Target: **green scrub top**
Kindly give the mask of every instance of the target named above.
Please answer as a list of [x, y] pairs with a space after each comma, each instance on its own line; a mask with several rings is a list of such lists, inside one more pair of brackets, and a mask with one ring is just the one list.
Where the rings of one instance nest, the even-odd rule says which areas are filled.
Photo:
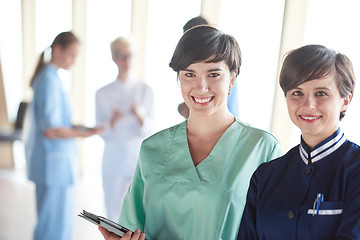
[[237, 119], [223, 134], [211, 152], [201, 163], [195, 166], [190, 155], [187, 139], [186, 125], [187, 121], [157, 133], [144, 141], [141, 148], [139, 160], [133, 179], [123, 203], [122, 211], [119, 220], [120, 224], [132, 230], [139, 229], [146, 233], [146, 239], [166, 239], [194, 239], [198, 240], [205, 239], [236, 239], [237, 234], [246, 200], [246, 196], [250, 178], [260, 163], [279, 157], [282, 153], [280, 145], [277, 139], [270, 133], [248, 126]]

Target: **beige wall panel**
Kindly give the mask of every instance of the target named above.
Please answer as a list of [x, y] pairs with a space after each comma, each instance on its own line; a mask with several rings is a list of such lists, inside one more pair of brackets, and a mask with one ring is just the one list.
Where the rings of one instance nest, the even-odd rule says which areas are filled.
[[221, 2], [220, 0], [202, 0], [201, 3], [201, 15], [211, 24], [213, 24], [218, 25], [219, 23], [220, 10]]
[[134, 63], [132, 71], [132, 75], [136, 77], [141, 80], [144, 79], [145, 63], [146, 42], [147, 32], [148, 5], [148, 0], [132, 0], [132, 6], [131, 27], [131, 31], [136, 39], [137, 45], [137, 49], [136, 58], [134, 59]]
[[24, 99], [28, 101], [32, 99], [32, 91], [29, 86], [31, 78], [34, 72], [36, 64], [39, 58], [35, 51], [35, 0], [21, 0], [22, 14], [22, 33], [23, 55], [23, 71], [24, 93]]
[[1, 58], [0, 61], [0, 126], [8, 126], [9, 124], [8, 114], [7, 110], [6, 99], [4, 83], [3, 74], [2, 76]]
[[[283, 26], [280, 51], [279, 58], [278, 72], [280, 71], [282, 62], [284, 56], [288, 51], [303, 45], [305, 28], [307, 12], [308, 0], [286, 0], [284, 12]], [[292, 125], [291, 121], [288, 115], [284, 94], [278, 83], [278, 77], [277, 77], [272, 120], [271, 128], [271, 132], [280, 140], [285, 151], [289, 150], [293, 146], [290, 146], [290, 140]]]

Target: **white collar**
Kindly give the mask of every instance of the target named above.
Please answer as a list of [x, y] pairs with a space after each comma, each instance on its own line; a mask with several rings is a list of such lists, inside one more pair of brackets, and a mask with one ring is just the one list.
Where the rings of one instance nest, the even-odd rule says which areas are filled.
[[308, 152], [306, 144], [302, 138], [301, 137], [301, 142], [299, 148], [300, 155], [305, 164], [308, 164], [308, 159], [311, 158], [312, 163], [314, 163], [324, 158], [332, 153], [342, 146], [343, 143], [347, 140], [344, 135], [340, 128], [336, 131], [336, 132], [326, 139], [320, 143], [315, 146], [311, 151], [312, 152]]

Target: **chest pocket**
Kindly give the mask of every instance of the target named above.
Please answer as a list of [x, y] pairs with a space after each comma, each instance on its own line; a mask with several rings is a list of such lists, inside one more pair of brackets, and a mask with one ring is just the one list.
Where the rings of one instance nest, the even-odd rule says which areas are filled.
[[310, 227], [311, 236], [315, 236], [314, 240], [315, 239], [329, 239], [333, 238], [336, 234], [338, 227], [340, 223], [343, 209], [343, 202], [339, 201], [327, 202], [326, 201], [321, 203], [319, 210], [318, 215], [316, 209], [308, 209], [307, 214], [310, 219], [309, 223], [310, 223], [309, 229]]

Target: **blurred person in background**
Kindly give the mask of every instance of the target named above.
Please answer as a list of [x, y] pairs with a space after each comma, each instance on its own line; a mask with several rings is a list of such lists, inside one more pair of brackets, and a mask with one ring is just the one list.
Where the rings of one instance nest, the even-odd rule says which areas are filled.
[[75, 137], [87, 137], [103, 131], [101, 129], [95, 128], [86, 128], [82, 126], [74, 126], [71, 122], [71, 117], [70, 100], [63, 88], [62, 82], [57, 72], [58, 69], [68, 69], [73, 65], [79, 49], [79, 39], [71, 32], [63, 32], [56, 36], [51, 46], [51, 58], [50, 63], [46, 63], [44, 59], [44, 52], [42, 53], [31, 82], [31, 86], [33, 90], [33, 99], [28, 108], [25, 127], [25, 151], [27, 163], [28, 178], [35, 183], [36, 187], [37, 224], [34, 233], [34, 240], [69, 240], [71, 236], [73, 221], [74, 187], [77, 177], [77, 161], [76, 163], [77, 150]]
[[106, 131], [101, 135], [105, 143], [103, 157], [102, 174], [105, 199], [105, 204], [108, 218], [116, 222], [120, 214], [122, 202], [133, 175], [139, 154], [141, 143], [153, 131], [153, 117], [154, 113], [153, 104], [153, 92], [149, 85], [137, 80], [130, 76], [130, 72], [134, 55], [134, 41], [129, 37], [120, 37], [111, 42], [111, 50], [112, 58], [118, 69], [118, 73], [116, 80], [96, 91], [96, 121], [99, 126], [104, 126]]

